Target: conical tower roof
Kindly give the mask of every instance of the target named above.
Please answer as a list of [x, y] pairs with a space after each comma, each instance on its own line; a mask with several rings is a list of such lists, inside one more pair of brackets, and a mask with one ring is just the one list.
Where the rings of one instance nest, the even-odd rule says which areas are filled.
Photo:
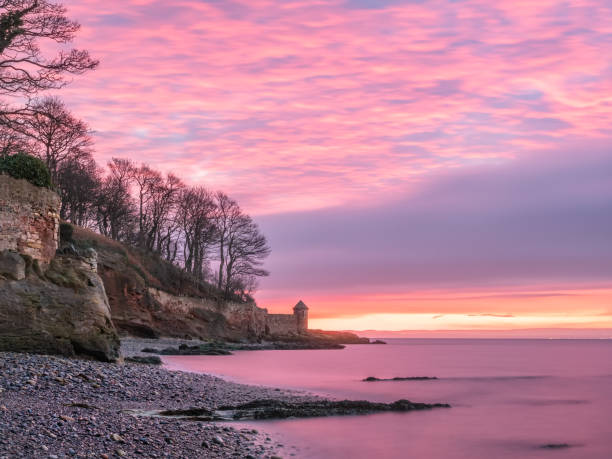
[[307, 310], [309, 309], [301, 299], [294, 307], [293, 309], [294, 311], [303, 310]]

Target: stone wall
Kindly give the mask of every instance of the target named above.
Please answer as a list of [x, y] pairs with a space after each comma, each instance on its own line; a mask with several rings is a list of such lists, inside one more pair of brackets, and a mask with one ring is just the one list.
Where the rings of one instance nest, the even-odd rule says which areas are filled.
[[293, 335], [298, 333], [297, 318], [295, 314], [268, 314], [266, 318], [266, 334], [274, 336], [280, 336]]
[[55, 254], [58, 243], [60, 197], [54, 192], [48, 189], [35, 186], [24, 180], [18, 180], [6, 175], [0, 174], [0, 251], [11, 250], [27, 255], [37, 260], [44, 265], [48, 265]]

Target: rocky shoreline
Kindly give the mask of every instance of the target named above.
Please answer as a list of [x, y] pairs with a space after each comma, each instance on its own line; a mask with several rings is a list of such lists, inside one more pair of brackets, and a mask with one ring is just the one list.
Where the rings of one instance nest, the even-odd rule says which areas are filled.
[[[273, 441], [269, 436], [240, 424], [216, 421], [366, 414], [381, 411], [406, 411], [449, 407], [445, 404], [426, 404], [400, 400], [390, 404], [361, 401], [334, 401], [293, 391], [232, 383], [210, 375], [171, 371], [156, 366], [137, 363], [110, 363], [51, 356], [0, 352], [0, 459], [25, 458], [108, 458], [121, 457], [177, 458], [275, 458], [295, 456], [295, 450]], [[148, 340], [128, 339], [121, 344], [124, 357], [137, 357], [143, 347], [151, 344]], [[149, 341], [168, 346], [180, 346], [184, 340], [165, 339]]]
[[268, 350], [288, 350], [345, 349], [344, 344], [370, 344], [368, 338], [358, 338], [354, 343], [349, 340], [339, 340], [335, 337], [330, 339], [319, 338], [318, 334], [313, 337], [309, 336], [280, 339], [274, 341], [248, 342], [206, 341], [195, 339], [163, 338], [145, 338], [125, 337], [121, 339], [121, 354], [125, 357], [145, 357], [153, 355], [231, 355], [233, 351]]
[[291, 455], [262, 432], [221, 424], [133, 416], [127, 410], [186, 409], [195, 406], [211, 409], [227, 404], [238, 405], [262, 399], [296, 402], [312, 401], [316, 398], [282, 390], [231, 383], [212, 376], [170, 371], [154, 366], [128, 363], [116, 364], [28, 354], [0, 353], [0, 458], [103, 458], [126, 457], [175, 458], [285, 457]]

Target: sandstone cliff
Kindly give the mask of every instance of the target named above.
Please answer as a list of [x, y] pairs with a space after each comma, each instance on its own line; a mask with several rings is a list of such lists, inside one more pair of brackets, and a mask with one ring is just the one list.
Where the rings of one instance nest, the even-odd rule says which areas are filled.
[[264, 338], [267, 311], [250, 302], [225, 301], [212, 285], [195, 280], [178, 268], [154, 255], [133, 249], [88, 230], [75, 227], [73, 235], [77, 248], [94, 247], [98, 253], [98, 271], [104, 283], [111, 310], [113, 322], [121, 334], [144, 337], [156, 337], [160, 336], [184, 338], [215, 339], [233, 341], [256, 341]]
[[112, 361], [118, 359], [119, 343], [116, 331], [111, 321], [110, 310], [103, 283], [96, 271], [97, 262], [94, 250], [83, 255], [55, 255], [57, 244], [59, 197], [52, 191], [34, 186], [24, 180], [18, 180], [0, 174], [0, 351], [18, 351], [70, 355], [87, 355], [101, 360]]

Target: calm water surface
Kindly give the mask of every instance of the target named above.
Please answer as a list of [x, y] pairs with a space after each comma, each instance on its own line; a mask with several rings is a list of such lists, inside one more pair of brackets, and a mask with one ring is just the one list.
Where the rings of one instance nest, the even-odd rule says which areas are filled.
[[[258, 422], [254, 427], [272, 434], [283, 443], [298, 447], [289, 451], [306, 458], [549, 458], [612, 458], [612, 340], [540, 340], [394, 339], [383, 345], [352, 345], [343, 350], [276, 351], [243, 351], [231, 356], [213, 356], [163, 357], [169, 369], [215, 374], [238, 382], [296, 389], [333, 397], [389, 402], [402, 398], [423, 402], [449, 402], [453, 408], [422, 412], [377, 414], [365, 416]], [[438, 376], [439, 381], [361, 382], [367, 376], [392, 378], [398, 376]], [[570, 448], [548, 450], [541, 445], [567, 443]]]

